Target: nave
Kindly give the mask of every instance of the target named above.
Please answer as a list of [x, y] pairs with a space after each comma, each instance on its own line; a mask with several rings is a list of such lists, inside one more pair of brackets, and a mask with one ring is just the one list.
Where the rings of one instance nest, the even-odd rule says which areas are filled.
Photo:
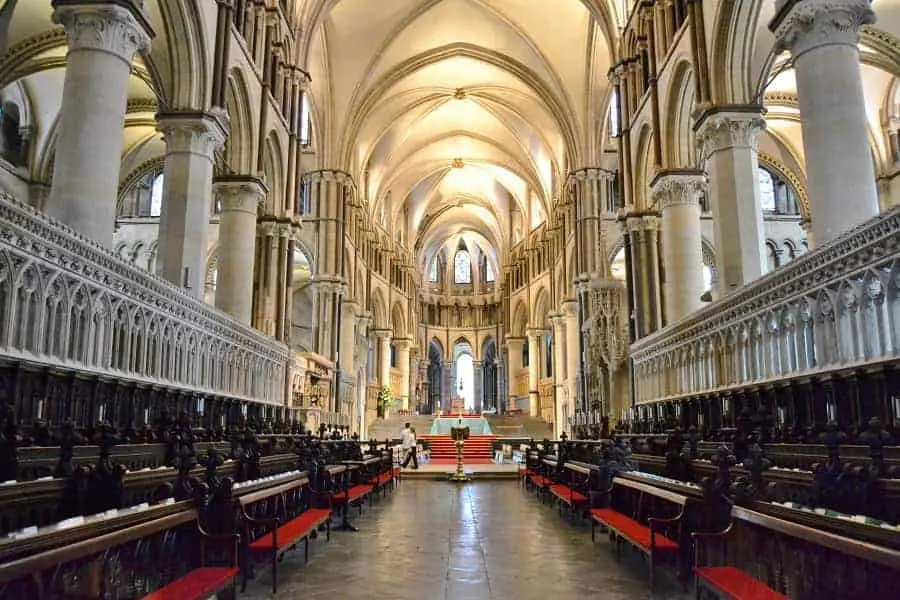
[[[609, 545], [599, 538], [593, 545], [586, 521], [570, 526], [551, 505], [536, 502], [533, 496], [511, 481], [477, 481], [460, 487], [437, 481], [405, 481], [386, 500], [364, 510], [357, 533], [336, 532], [328, 544], [319, 544], [305, 567], [302, 552], [288, 553], [280, 568], [278, 598], [378, 600], [389, 598], [396, 600], [564, 600], [599, 598], [606, 600], [678, 599], [689, 598], [672, 579], [660, 579], [655, 593], [650, 595], [646, 568], [638, 556], [624, 550], [619, 563]], [[272, 598], [269, 571], [263, 568], [239, 600], [260, 600]]]

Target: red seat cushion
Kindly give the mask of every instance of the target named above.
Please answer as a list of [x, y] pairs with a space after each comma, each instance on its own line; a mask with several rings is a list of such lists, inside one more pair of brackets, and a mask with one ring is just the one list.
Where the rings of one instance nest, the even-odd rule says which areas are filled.
[[221, 567], [201, 567], [162, 588], [145, 596], [142, 600], [178, 600], [205, 599], [221, 589], [230, 585], [239, 572], [239, 568]]
[[[591, 518], [617, 531], [645, 550], [649, 550], [651, 545], [650, 527], [641, 524], [627, 516], [611, 509], [590, 509]], [[674, 550], [678, 549], [678, 543], [661, 534], [654, 534], [655, 550]]]
[[588, 500], [585, 495], [573, 490], [567, 486], [559, 484], [556, 485], [551, 485], [550, 488], [551, 493], [558, 497], [568, 504], [570, 502], [575, 504], [584, 503]]
[[[308, 535], [330, 517], [331, 511], [327, 509], [310, 509], [278, 528], [277, 533], [278, 550], [291, 546]], [[273, 550], [273, 536], [270, 532], [249, 544], [252, 551]]]
[[374, 485], [383, 485], [391, 481], [393, 477], [393, 473], [383, 473], [373, 477], [369, 480], [369, 484]]
[[714, 587], [716, 591], [725, 595], [734, 600], [788, 600], [788, 596], [784, 595], [773, 590], [763, 583], [737, 568], [729, 566], [723, 567], [711, 567], [695, 568], [694, 570], [698, 577]]
[[349, 498], [349, 502], [353, 502], [361, 498], [372, 491], [374, 489], [372, 485], [366, 484], [359, 484], [349, 488], [347, 491], [343, 491], [336, 494], [332, 497], [332, 501], [337, 504], [343, 504], [348, 502], [348, 496]]
[[528, 477], [535, 485], [543, 487], [543, 486], [547, 486], [551, 485], [552, 481], [548, 478], [535, 474]]

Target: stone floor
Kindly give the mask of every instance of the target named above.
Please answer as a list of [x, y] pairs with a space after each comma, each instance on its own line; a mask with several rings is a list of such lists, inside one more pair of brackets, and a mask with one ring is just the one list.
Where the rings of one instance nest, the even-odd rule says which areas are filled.
[[[331, 541], [315, 540], [311, 545], [309, 565], [303, 566], [302, 550], [290, 553], [280, 565], [278, 598], [377, 600], [580, 600], [587, 597], [608, 600], [636, 600], [654, 598], [672, 600], [692, 598], [669, 578], [660, 578], [655, 595], [648, 590], [646, 566], [640, 556], [624, 550], [622, 562], [617, 562], [605, 537], [592, 544], [587, 524], [571, 526], [553, 509], [509, 481], [485, 481], [460, 485], [431, 481], [406, 481], [394, 492], [356, 520], [360, 532], [334, 531]], [[238, 600], [272, 598], [270, 569], [263, 567]]]

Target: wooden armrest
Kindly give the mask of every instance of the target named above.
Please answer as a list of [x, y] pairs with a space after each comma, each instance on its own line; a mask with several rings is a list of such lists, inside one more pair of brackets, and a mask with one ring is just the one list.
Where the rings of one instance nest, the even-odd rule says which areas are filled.
[[277, 526], [280, 520], [279, 517], [268, 517], [260, 518], [252, 517], [244, 513], [242, 516], [242, 518], [250, 523], [255, 524], [263, 525], [273, 523]]
[[648, 519], [648, 524], [652, 529], [654, 525], [660, 525], [673, 524], [679, 522], [682, 518], [683, 514], [679, 514], [678, 516], [670, 518], [650, 517]]
[[198, 521], [197, 526], [198, 532], [201, 536], [200, 543], [200, 567], [206, 566], [206, 541], [218, 542], [223, 544], [228, 543], [231, 551], [231, 567], [238, 567], [239, 548], [241, 537], [239, 534], [211, 534], [203, 529]]
[[696, 541], [700, 541], [708, 539], [721, 538], [727, 537], [730, 530], [730, 526], [726, 530], [719, 532], [694, 532], [691, 534], [692, 538]]

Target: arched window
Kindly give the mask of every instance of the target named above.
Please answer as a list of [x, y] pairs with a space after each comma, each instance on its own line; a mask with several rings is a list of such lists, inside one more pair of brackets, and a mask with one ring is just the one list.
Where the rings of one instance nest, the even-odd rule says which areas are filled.
[[609, 125], [610, 137], [614, 138], [619, 136], [619, 116], [618, 95], [615, 90], [613, 90], [610, 101], [609, 112]]
[[463, 248], [457, 251], [455, 258], [455, 276], [454, 281], [458, 284], [468, 284], [472, 283], [471, 272], [471, 261], [469, 252]]
[[161, 208], [163, 196], [163, 191], [164, 175], [161, 173], [156, 176], [152, 183], [151, 188], [149, 211], [149, 216], [154, 217], [159, 217], [161, 213]]
[[437, 256], [431, 261], [428, 273], [428, 281], [431, 283], [436, 283], [438, 280], [438, 265]]
[[485, 266], [485, 278], [486, 282], [495, 282], [495, 275], [491, 263], [488, 261], [486, 261]]
[[761, 207], [764, 212], [775, 212], [776, 208], [775, 199], [775, 187], [772, 175], [765, 169], [760, 167], [758, 170], [758, 176], [760, 200]]

